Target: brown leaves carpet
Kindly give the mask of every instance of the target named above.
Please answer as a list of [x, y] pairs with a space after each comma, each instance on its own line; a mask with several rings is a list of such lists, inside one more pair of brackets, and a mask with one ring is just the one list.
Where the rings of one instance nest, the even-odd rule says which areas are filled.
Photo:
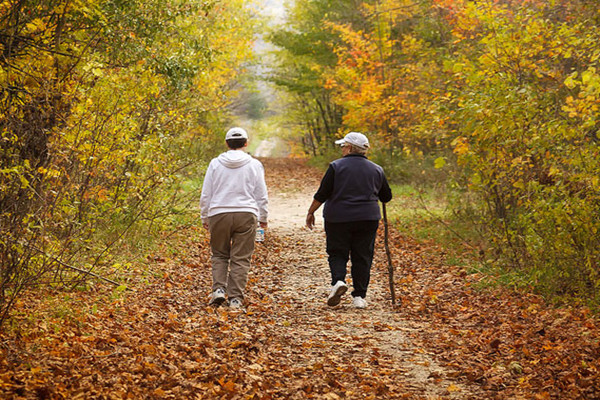
[[499, 289], [476, 289], [479, 277], [444, 264], [444, 252], [432, 245], [419, 244], [392, 229], [390, 242], [396, 271], [397, 306], [392, 308], [387, 281], [387, 263], [380, 236], [366, 310], [353, 309], [349, 294], [335, 309], [325, 306], [329, 279], [322, 228], [311, 232], [302, 227], [305, 213], [322, 174], [295, 160], [265, 159], [271, 202], [271, 221], [265, 242], [257, 245], [244, 312], [207, 306], [210, 283], [210, 254], [205, 231], [195, 227], [166, 237], [162, 252], [150, 255], [146, 267], [137, 271], [129, 286], [134, 290], [122, 293], [101, 284], [85, 292], [31, 292], [22, 298], [0, 336], [0, 397], [10, 399], [28, 398], [51, 399], [522, 399], [600, 399], [600, 336], [597, 317], [584, 308], [553, 309], [536, 296]]

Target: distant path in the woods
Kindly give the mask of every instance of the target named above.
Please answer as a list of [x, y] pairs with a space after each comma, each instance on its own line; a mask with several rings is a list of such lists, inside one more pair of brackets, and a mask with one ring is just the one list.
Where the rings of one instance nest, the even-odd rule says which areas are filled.
[[281, 283], [277, 292], [272, 295], [276, 303], [289, 305], [282, 309], [279, 318], [283, 319], [288, 327], [290, 346], [305, 350], [296, 355], [298, 363], [311, 364], [328, 362], [337, 363], [342, 367], [367, 364], [368, 368], [357, 373], [380, 375], [393, 374], [391, 382], [407, 392], [420, 398], [466, 398], [474, 396], [467, 387], [448, 378], [449, 374], [426, 350], [413, 344], [413, 338], [421, 331], [416, 323], [405, 319], [392, 308], [388, 285], [387, 264], [382, 243], [378, 240], [370, 287], [367, 298], [368, 308], [360, 311], [352, 306], [350, 292], [344, 297], [340, 306], [332, 308], [325, 305], [329, 287], [329, 272], [325, 247], [325, 237], [320, 208], [315, 230], [311, 231], [304, 227], [306, 212], [319, 183], [319, 176], [307, 169], [304, 175], [298, 171], [308, 168], [299, 164], [290, 167], [296, 170], [287, 177], [281, 161], [265, 159], [265, 163], [270, 189], [270, 224], [268, 235], [273, 239], [280, 240], [284, 245], [280, 255]]

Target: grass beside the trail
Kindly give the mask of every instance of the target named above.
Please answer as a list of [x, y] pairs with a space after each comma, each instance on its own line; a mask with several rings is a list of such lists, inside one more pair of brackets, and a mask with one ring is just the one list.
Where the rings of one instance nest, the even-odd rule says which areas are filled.
[[481, 241], [474, 227], [474, 222], [456, 214], [451, 207], [445, 193], [442, 189], [433, 186], [420, 188], [407, 184], [392, 184], [393, 199], [387, 206], [388, 218], [402, 233], [419, 241], [441, 246], [448, 253], [447, 262], [451, 265], [467, 266], [478, 270], [477, 261], [477, 250]]

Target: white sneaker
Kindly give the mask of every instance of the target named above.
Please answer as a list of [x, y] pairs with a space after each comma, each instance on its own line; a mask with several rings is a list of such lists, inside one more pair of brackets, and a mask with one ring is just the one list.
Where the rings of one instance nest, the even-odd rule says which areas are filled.
[[242, 301], [241, 300], [237, 298], [234, 298], [229, 301], [229, 307], [232, 309], [242, 309], [243, 307]]
[[329, 306], [335, 306], [339, 304], [341, 299], [341, 296], [346, 292], [348, 288], [346, 284], [342, 281], [338, 281], [332, 286], [330, 294], [328, 298], [327, 303]]
[[367, 303], [365, 299], [361, 297], [357, 296], [358, 297], [353, 297], [353, 304], [355, 308], [363, 309], [367, 307]]
[[209, 302], [209, 305], [215, 305], [217, 306], [222, 304], [225, 300], [225, 293], [224, 289], [220, 288], [218, 288], [211, 294]]

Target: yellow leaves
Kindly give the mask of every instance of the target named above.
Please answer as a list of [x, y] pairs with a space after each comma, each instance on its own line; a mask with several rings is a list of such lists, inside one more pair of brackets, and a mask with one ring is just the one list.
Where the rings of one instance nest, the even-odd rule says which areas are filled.
[[557, 166], [551, 165], [549, 169], [549, 175], [552, 176], [560, 176], [561, 172], [562, 174], [561, 168], [560, 170]]
[[30, 188], [30, 183], [26, 176], [28, 175], [29, 169], [28, 160], [24, 160], [24, 164], [16, 166], [9, 168], [0, 169], [0, 176], [4, 175], [4, 179], [7, 181], [20, 182], [20, 189]]
[[458, 155], [459, 156], [463, 156], [469, 152], [470, 148], [468, 142], [468, 140], [464, 137], [458, 137], [452, 142], [452, 146], [454, 146], [454, 153]]
[[434, 305], [438, 303], [439, 299], [439, 297], [435, 294], [431, 294], [429, 299], [429, 303]]
[[412, 55], [417, 56], [424, 51], [425, 43], [413, 35], [405, 35], [402, 40], [400, 46], [404, 54]]
[[461, 391], [460, 387], [454, 384], [452, 384], [448, 386], [446, 390], [451, 394], [456, 393]]
[[26, 28], [29, 34], [30, 33], [40, 33], [46, 30], [47, 26], [47, 23], [41, 18], [37, 18], [26, 24]]
[[512, 183], [513, 187], [518, 188], [516, 189], [524, 190], [525, 188], [525, 182], [524, 184], [523, 180], [518, 180]]
[[466, 65], [466, 63], [453, 61], [445, 60], [444, 62], [444, 66], [446, 70], [450, 70], [454, 73], [460, 73], [465, 69]]
[[600, 108], [600, 76], [595, 67], [590, 67], [580, 74], [574, 73], [568, 76], [564, 81], [564, 85], [571, 90], [579, 90], [577, 97], [569, 96], [566, 99], [562, 109], [567, 113], [570, 118], [577, 118], [583, 120], [583, 128], [593, 127], [597, 122], [597, 113]]
[[33, 374], [39, 374], [42, 370], [42, 368], [40, 367], [31, 367], [30, 372]]
[[581, 81], [583, 85], [590, 86], [590, 85], [595, 86], [598, 82], [600, 78], [598, 76], [596, 68], [593, 66], [591, 66], [581, 74]]
[[435, 159], [434, 164], [434, 168], [439, 169], [443, 168], [446, 164], [446, 161], [444, 157], [439, 157]]
[[576, 79], [578, 74], [576, 73], [578, 72], [574, 72], [574, 73], [568, 76], [567, 77], [564, 81], [564, 85], [568, 88], [570, 89], [574, 89], [577, 85], [577, 83]]
[[1, 3], [0, 1], [0, 15], [2, 15], [7, 12], [10, 8], [11, 6], [10, 2], [6, 1], [2, 1]]
[[400, 21], [411, 17], [415, 4], [409, 0], [382, 0], [374, 4], [362, 3], [362, 7], [364, 7], [366, 16], [372, 19], [378, 19], [395, 24]]

